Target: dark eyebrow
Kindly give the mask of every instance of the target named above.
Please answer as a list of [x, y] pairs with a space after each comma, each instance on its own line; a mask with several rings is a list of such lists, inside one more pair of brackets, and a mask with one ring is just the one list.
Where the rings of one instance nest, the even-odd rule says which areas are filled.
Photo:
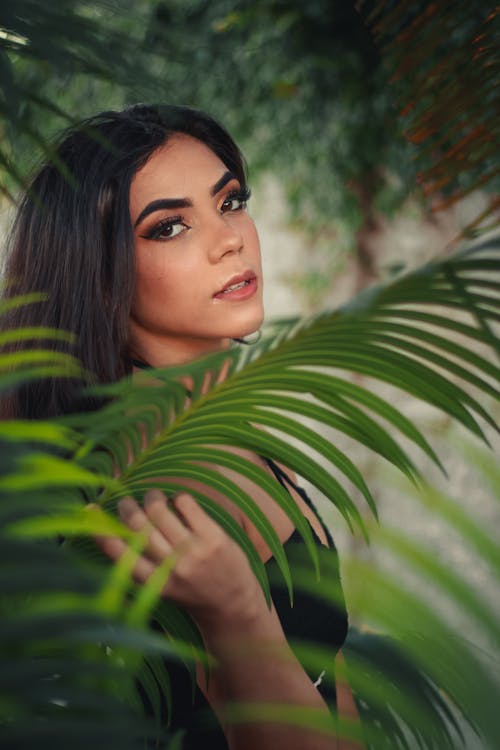
[[[142, 210], [134, 224], [134, 229], [150, 214], [157, 211], [167, 209], [174, 209], [192, 207], [192, 201], [187, 198], [178, 198], [166, 199], [158, 199], [151, 202]], [[210, 190], [211, 196], [214, 196], [223, 189], [226, 184], [232, 180], [237, 180], [237, 178], [231, 171], [226, 171], [218, 181], [213, 186]]]
[[188, 199], [184, 198], [180, 199], [158, 199], [151, 202], [142, 210], [134, 224], [134, 229], [150, 214], [157, 211], [165, 209], [173, 209], [191, 207], [193, 203]]
[[214, 196], [223, 189], [226, 184], [232, 180], [238, 181], [236, 176], [231, 171], [226, 171], [210, 190], [210, 195]]

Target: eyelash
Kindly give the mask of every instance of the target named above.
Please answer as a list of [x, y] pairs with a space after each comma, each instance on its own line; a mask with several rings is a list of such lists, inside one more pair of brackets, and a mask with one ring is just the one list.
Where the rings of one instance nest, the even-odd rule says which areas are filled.
[[180, 224], [187, 228], [187, 226], [184, 222], [182, 216], [174, 216], [160, 221], [156, 224], [143, 235], [140, 235], [145, 239], [152, 240], [167, 241], [178, 235], [168, 236], [160, 236], [165, 232], [172, 229], [175, 226]]
[[225, 198], [222, 205], [229, 201], [236, 200], [240, 201], [240, 204], [237, 209], [232, 210], [238, 210], [245, 209], [248, 201], [251, 195], [250, 189], [246, 185], [240, 189], [237, 189], [230, 192]]
[[[177, 233], [176, 235], [164, 237], [161, 236], [164, 232], [170, 230], [177, 225], [183, 225], [186, 229], [190, 228], [186, 225], [182, 216], [177, 216], [169, 217], [160, 221], [149, 230], [142, 237], [149, 240], [167, 241], [181, 234], [182, 232]], [[239, 201], [239, 205], [235, 208], [222, 211], [223, 213], [244, 210], [251, 194], [250, 190], [246, 185], [240, 189], [236, 189], [230, 192], [224, 199], [221, 208], [227, 203], [235, 200]]]

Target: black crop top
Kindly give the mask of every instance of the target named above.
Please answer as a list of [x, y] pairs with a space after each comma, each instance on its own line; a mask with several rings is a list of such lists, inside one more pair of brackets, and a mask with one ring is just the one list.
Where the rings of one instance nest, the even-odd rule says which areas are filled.
[[[305, 565], [311, 572], [307, 593], [294, 583], [294, 603], [291, 607], [287, 588], [273, 558], [266, 562], [273, 602], [286, 636], [292, 648], [299, 643], [311, 643], [328, 650], [328, 656], [320, 667], [310, 671], [302, 664], [327, 704], [335, 712], [336, 702], [334, 679], [334, 658], [347, 636], [348, 622], [347, 615], [343, 599], [336, 606], [325, 600], [321, 592], [331, 585], [340, 591], [340, 581], [337, 551], [328, 530], [323, 525], [329, 544], [328, 548], [322, 544], [317, 536], [313, 533], [320, 555], [321, 579], [317, 581], [301, 536], [296, 529], [283, 545], [289, 562], [293, 581], [295, 566], [299, 565], [302, 571]], [[172, 715], [170, 725], [170, 731], [183, 729], [185, 733], [182, 746], [183, 750], [228, 750], [226, 739], [214, 713], [200, 690], [196, 687], [194, 698], [189, 674], [182, 665], [174, 664], [168, 666], [172, 693]], [[303, 489], [295, 484], [273, 461], [266, 461], [280, 483], [287, 489], [287, 484], [294, 487], [311, 508], [311, 501]], [[322, 559], [328, 562], [323, 572]], [[301, 660], [299, 650], [296, 657]]]

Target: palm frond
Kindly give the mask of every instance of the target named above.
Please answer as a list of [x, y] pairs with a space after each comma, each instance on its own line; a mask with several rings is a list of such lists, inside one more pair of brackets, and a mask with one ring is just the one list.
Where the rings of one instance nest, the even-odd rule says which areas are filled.
[[[16, 748], [67, 746], [105, 748], [117, 742], [123, 747], [134, 747], [146, 737], [154, 738], [162, 732], [146, 719], [137, 701], [135, 676], [144, 653], [177, 659], [174, 649], [160, 636], [145, 632], [144, 624], [133, 627], [124, 620], [124, 603], [107, 613], [102, 605], [100, 576], [68, 547], [53, 542], [53, 537], [43, 542], [16, 534], [13, 515], [26, 517], [27, 511], [40, 517], [48, 514], [44, 496], [16, 494], [8, 496], [1, 494], [0, 533], [1, 624], [0, 735], [2, 746]], [[51, 513], [56, 513], [57, 499], [53, 499]]]
[[[142, 38], [151, 9], [131, 4], [119, 12], [108, 2], [85, 3], [63, 0], [56, 5], [35, 3], [30, 0], [20, 0], [14, 4], [3, 3], [0, 10], [0, 114], [5, 125], [3, 135], [4, 146], [0, 151], [0, 165], [3, 178], [0, 190], [13, 201], [19, 187], [26, 189], [28, 182], [20, 155], [24, 142], [56, 163], [63, 171], [67, 171], [47, 142], [48, 133], [74, 121], [71, 98], [65, 102], [60, 88], [73, 89], [75, 80], [82, 79], [95, 91], [104, 84], [118, 92], [120, 101], [125, 91], [135, 87], [143, 92], [158, 86], [156, 69], [142, 43]], [[59, 106], [52, 100], [56, 97], [64, 101]], [[133, 14], [135, 24], [126, 18]], [[15, 183], [13, 189], [9, 191], [9, 182]], [[102, 107], [106, 106], [109, 100], [103, 100]], [[57, 95], [52, 90], [59, 88]]]
[[[146, 629], [155, 602], [142, 602], [130, 618], [129, 593], [134, 587], [127, 559], [112, 568], [91, 565], [68, 543], [62, 544], [60, 535], [124, 534], [136, 546], [138, 540], [112, 516], [92, 512], [84, 506], [82, 491], [97, 476], [61, 456], [71, 454], [79, 444], [71, 430], [52, 422], [1, 421], [0, 427], [0, 745], [14, 749], [72, 747], [88, 750], [89, 745], [104, 749], [116, 744], [131, 749], [149, 739], [169, 744], [168, 734], [145, 716], [142, 704], [138, 699], [136, 678], [143, 656], [192, 662], [196, 655], [171, 644]], [[17, 387], [29, 377], [42, 377], [37, 351], [30, 357], [25, 351], [22, 368], [0, 371], [0, 388]], [[48, 377], [68, 369], [65, 357], [55, 358], [47, 350], [45, 372]], [[49, 338], [47, 330], [26, 332], [26, 339]], [[117, 580], [121, 581], [121, 596], [117, 595]], [[112, 587], [114, 596], [106, 595]]]
[[[55, 351], [49, 345], [38, 342], [64, 341], [69, 344], [74, 341], [74, 335], [68, 332], [41, 326], [32, 326], [19, 330], [3, 330], [0, 334], [0, 395], [19, 388], [28, 382], [49, 377], [76, 377], [85, 379], [86, 375], [77, 359], [68, 353]], [[35, 303], [44, 301], [47, 296], [43, 293], [30, 293], [0, 299], [0, 316], [8, 315], [11, 310]], [[37, 342], [38, 346], [23, 350], [17, 350], [16, 345], [20, 342]], [[12, 438], [20, 433], [21, 423], [12, 424]], [[35, 436], [41, 431], [35, 426], [33, 432]], [[4, 427], [4, 431], [10, 432], [9, 428]], [[54, 427], [45, 428], [54, 431]]]
[[[399, 438], [410, 440], [439, 466], [439, 458], [417, 427], [391, 404], [363, 386], [345, 377], [346, 371], [384, 382], [434, 406], [485, 440], [481, 420], [497, 431], [496, 421], [477, 396], [498, 398], [500, 369], [491, 358], [498, 350], [495, 331], [500, 315], [500, 266], [495, 243], [484, 243], [447, 261], [431, 264], [396, 281], [364, 292], [343, 308], [305, 322], [286, 320], [239, 362], [235, 353], [214, 356], [188, 367], [144, 373], [137, 385], [127, 382], [99, 390], [115, 397], [98, 425], [81, 417], [67, 421], [81, 429], [81, 447], [76, 457], [87, 467], [95, 468], [97, 446], [111, 456], [107, 465], [121, 468], [120, 482], [101, 496], [104, 504], [126, 491], [138, 496], [153, 482], [171, 491], [178, 489], [169, 477], [189, 476], [201, 480], [228, 496], [263, 529], [265, 525], [251, 499], [230, 481], [213, 473], [204, 463], [225, 466], [255, 482], [285, 508], [310, 547], [310, 538], [286, 492], [263, 471], [230, 452], [227, 447], [237, 445], [281, 462], [315, 485], [341, 512], [350, 526], [364, 524], [343, 483], [348, 482], [362, 494], [373, 513], [376, 507], [364, 479], [348, 457], [319, 431], [327, 427], [366, 445], [415, 480], [419, 474]], [[207, 372], [213, 373], [213, 383], [222, 367], [229, 368], [229, 377], [206, 392], [201, 389]], [[190, 397], [177, 379], [182, 375], [191, 377], [194, 387]], [[312, 428], [303, 423], [303, 417], [313, 421]]]
[[[395, 578], [389, 585], [387, 572], [379, 572], [372, 576], [366, 565], [355, 563], [356, 575], [368, 576], [364, 579], [364, 592], [356, 599], [363, 611], [363, 619], [377, 630], [381, 629], [396, 639], [395, 648], [402, 649], [404, 654], [440, 692], [459, 727], [469, 726], [469, 731], [477, 732], [487, 748], [495, 748], [500, 727], [497, 707], [500, 694], [498, 675], [500, 632], [496, 603], [488, 593], [467, 580], [463, 572], [450, 570], [448, 565], [436, 562], [435, 551], [411, 543], [399, 532], [385, 529], [376, 539], [394, 554], [399, 570], [406, 568], [418, 573], [425, 587], [439, 591], [441, 605], [437, 611], [435, 598], [425, 596], [419, 587], [417, 594], [409, 594]], [[457, 501], [429, 486], [412, 493], [437, 515], [443, 518], [452, 532], [459, 533], [465, 547], [475, 550], [477, 565], [490, 565], [498, 582], [498, 548], [488, 530], [481, 528], [477, 521], [467, 517]], [[361, 634], [347, 650], [358, 661], [363, 650], [364, 669], [373, 664], [387, 677], [390, 673], [390, 663], [381, 652], [375, 636]], [[466, 615], [471, 624], [466, 636], [459, 630], [451, 615], [456, 609]], [[399, 599], [401, 606], [390, 605], [391, 613], [383, 612], [389, 599]], [[394, 683], [408, 695], [405, 679], [394, 679]], [[454, 747], [467, 747], [466, 740], [455, 739]], [[362, 689], [369, 698], [368, 703], [373, 699], [367, 682]], [[350, 675], [356, 685], [356, 668]], [[406, 668], [403, 661], [400, 665], [403, 676]]]
[[[94, 498], [111, 511], [120, 495], [132, 494], [140, 501], [145, 491], [155, 485], [169, 493], [188, 488], [203, 506], [244, 549], [268, 597], [266, 573], [248, 542], [215, 502], [178, 478], [195, 479], [230, 498], [258, 527], [271, 548], [292, 597], [292, 585], [296, 585], [280, 543], [253, 500], [236, 483], [209, 467], [224, 467], [260, 486], [282, 506], [302, 534], [314, 564], [319, 564], [309, 528], [285, 490], [260, 469], [230, 450], [236, 445], [281, 462], [315, 485], [340, 510], [349, 526], [357, 525], [364, 531], [364, 520], [349, 494], [356, 488], [374, 513], [374, 501], [360, 473], [346, 455], [320, 434], [326, 427], [354, 439], [381, 455], [415, 482], [420, 482], [420, 475], [401, 438], [418, 446], [421, 452], [441, 467], [438, 456], [419, 429], [399, 409], [365, 386], [350, 380], [348, 373], [359, 374], [400, 389], [436, 407], [485, 440], [481, 421], [497, 430], [494, 418], [481, 404], [480, 396], [497, 397], [499, 368], [492, 362], [497, 350], [495, 331], [500, 314], [498, 246], [494, 243], [484, 243], [447, 261], [436, 262], [389, 284], [366, 291], [342, 309], [306, 321], [290, 320], [275, 324], [273, 332], [240, 358], [236, 351], [210, 357], [186, 367], [140, 373], [136, 379], [101, 388], [98, 393], [114, 396], [98, 421], [84, 414], [64, 419], [64, 423], [78, 429], [81, 441], [74, 456], [85, 469], [114, 475], [107, 489]], [[174, 606], [162, 603], [158, 618], [167, 632], [199, 647], [199, 634]], [[401, 595], [401, 608], [415, 604]], [[219, 383], [220, 371], [227, 370], [227, 378]], [[178, 378], [189, 378], [189, 391]], [[303, 425], [303, 417], [312, 420], [313, 427]], [[386, 607], [395, 593], [392, 588], [387, 596]], [[207, 372], [214, 386], [207, 391]], [[119, 466], [120, 479], [113, 478]]]
[[[416, 747], [428, 750], [466, 750], [473, 736], [475, 745], [491, 750], [496, 747], [500, 726], [497, 707], [500, 696], [500, 627], [498, 617], [498, 600], [490, 586], [479, 588], [467, 572], [436, 558], [436, 551], [426, 544], [409, 540], [407, 531], [386, 526], [371, 529], [372, 547], [391, 553], [392, 564], [379, 566], [371, 559], [366, 560], [350, 555], [342, 560], [343, 578], [349, 582], [348, 599], [361, 627], [351, 629], [343, 649], [346, 662], [336, 665], [337, 678], [348, 681], [354, 691], [363, 727], [363, 738], [369, 750], [409, 750]], [[493, 531], [465, 512], [460, 501], [429, 485], [422, 484], [417, 488], [407, 482], [398, 481], [397, 488], [420, 504], [419, 513], [429, 510], [434, 520], [443, 521], [445, 531], [459, 536], [461, 547], [473, 553], [472, 566], [491, 569], [493, 585], [498, 585], [499, 564], [498, 547]], [[295, 587], [334, 603], [342, 601], [343, 594], [340, 588], [331, 587], [319, 589], [303, 556], [293, 568]], [[302, 662], [316, 670], [328, 661], [328, 651], [310, 643], [292, 643]], [[489, 452], [472, 445], [465, 451], [479, 466], [488, 465], [498, 480], [498, 464]], [[324, 564], [333, 564], [328, 557]]]
[[[10, 544], [20, 545], [16, 559], [33, 564], [33, 545], [42, 552], [57, 535], [124, 534], [131, 541], [132, 553], [110, 569], [99, 565], [94, 552], [80, 571], [81, 547], [68, 544], [53, 549], [64, 558], [65, 577], [53, 575], [59, 564], [49, 556], [32, 583], [36, 591], [30, 606], [6, 622], [6, 642], [17, 633], [30, 644], [38, 637], [48, 639], [47, 658], [53, 658], [51, 631], [64, 647], [65, 616], [80, 624], [82, 643], [111, 643], [112, 665], [100, 655], [91, 662], [99, 686], [102, 671], [114, 667], [101, 689], [116, 686], [115, 672], [122, 649], [129, 682], [119, 700], [134, 701], [133, 676], [136, 672], [154, 712], [159, 709], [158, 690], [170, 693], [161, 657], [184, 660], [194, 680], [194, 660], [204, 645], [194, 623], [170, 602], [157, 603], [161, 584], [155, 579], [138, 591], [131, 580], [134, 555], [144, 541], [121, 526], [109, 512], [123, 493], [141, 498], [146, 489], [157, 485], [171, 492], [187, 486], [182, 479], [192, 478], [227, 496], [255, 523], [269, 543], [289, 592], [302, 583], [295, 567], [292, 576], [282, 545], [256, 504], [234, 479], [212, 469], [218, 466], [255, 483], [280, 503], [304, 537], [311, 560], [319, 564], [309, 528], [287, 493], [266, 471], [232, 452], [235, 445], [284, 463], [317, 486], [339, 509], [349, 524], [365, 529], [365, 521], [349, 494], [356, 489], [375, 512], [370, 490], [353, 462], [320, 433], [326, 428], [368, 446], [419, 485], [421, 478], [403, 443], [408, 440], [439, 466], [438, 456], [416, 425], [373, 387], [349, 379], [349, 374], [367, 376], [429, 402], [484, 439], [483, 422], [496, 429], [494, 418], [481, 403], [481, 397], [498, 397], [498, 369], [493, 360], [498, 350], [496, 334], [500, 312], [498, 244], [494, 240], [366, 292], [342, 308], [307, 321], [290, 320], [275, 324], [272, 334], [241, 355], [236, 349], [181, 368], [146, 372], [98, 391], [114, 397], [98, 414], [71, 415], [54, 425], [40, 423], [26, 444], [27, 425], [4, 422], [2, 440], [9, 445], [9, 464], [0, 481], [17, 502], [1, 505], [0, 522]], [[489, 713], [492, 701], [470, 707], [461, 672], [462, 664], [479, 674], [492, 697], [498, 686], [469, 644], [458, 642], [446, 623], [397, 584], [360, 563], [348, 563], [378, 597], [367, 597], [365, 615], [397, 640], [383, 678], [383, 707], [367, 694], [367, 669], [382, 670], [383, 663], [375, 664], [369, 648], [353, 648], [350, 668], [368, 721], [379, 721], [398, 747], [404, 747], [408, 730], [423, 747], [452, 747], [450, 737], [460, 736], [446, 702], [438, 690], [443, 686], [455, 703], [487, 737], [497, 728]], [[491, 610], [458, 580], [410, 547], [386, 537], [404, 561], [434, 574], [445, 590], [476, 608], [489, 635], [498, 637]], [[210, 496], [194, 492], [203, 506], [243, 548], [268, 597], [267, 574], [246, 535]], [[497, 566], [499, 553], [455, 511], [449, 518]], [[390, 685], [403, 674], [410, 674], [412, 663], [421, 688], [419, 705], [412, 692], [399, 701]], [[171, 641], [137, 630], [146, 623], [155, 607], [154, 617]], [[29, 652], [24, 666], [26, 679], [36, 687], [40, 665]], [[27, 566], [18, 564], [12, 596], [17, 596], [27, 583]], [[68, 679], [67, 706], [79, 706], [81, 685]], [[105, 509], [101, 514], [84, 509], [85, 500], [97, 501]], [[23, 379], [23, 370], [4, 370], [3, 378]], [[77, 726], [61, 714], [58, 731]], [[12, 723], [12, 742], [19, 742], [20, 724]], [[141, 667], [136, 651], [148, 652], [147, 666]], [[107, 723], [99, 718], [102, 737], [109, 737]], [[417, 633], [409, 627], [409, 618], [423, 624]], [[404, 666], [395, 659], [402, 642]], [[30, 703], [18, 715], [27, 716], [34, 704]], [[433, 731], [421, 729], [424, 715]], [[372, 737], [374, 748], [380, 740], [380, 732]], [[68, 676], [79, 671], [68, 663]]]

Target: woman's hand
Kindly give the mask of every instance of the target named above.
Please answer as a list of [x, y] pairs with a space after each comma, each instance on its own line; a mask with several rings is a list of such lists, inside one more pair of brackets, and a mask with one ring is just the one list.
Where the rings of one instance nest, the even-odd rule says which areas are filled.
[[[270, 721], [237, 723], [227, 722], [226, 707], [232, 704], [276, 704], [314, 709], [329, 725], [330, 715], [319, 693], [291, 651], [274, 608], [270, 608], [242, 550], [203, 510], [190, 494], [180, 493], [171, 503], [160, 490], [151, 490], [145, 494], [143, 509], [130, 497], [123, 498], [118, 505], [121, 520], [132, 530], [146, 532], [147, 542], [136, 562], [134, 574], [137, 581], [144, 582], [170, 556], [173, 566], [162, 593], [185, 608], [197, 621], [208, 648], [217, 660], [208, 685], [200, 669], [197, 682], [219, 717], [231, 750], [272, 750], [282, 746], [292, 750], [333, 750], [338, 744], [332, 735]], [[99, 537], [97, 541], [102, 550], [115, 561], [127, 550], [127, 543], [118, 537]]]
[[[225, 631], [250, 624], [265, 604], [264, 597], [243, 551], [199, 505], [191, 495], [182, 492], [169, 502], [161, 490], [153, 489], [144, 494], [144, 509], [130, 497], [122, 498], [118, 504], [120, 518], [131, 530], [147, 532], [147, 544], [135, 563], [134, 576], [138, 582], [145, 582], [157, 567], [169, 556], [173, 561], [173, 566], [162, 593], [186, 609], [196, 620], [203, 631], [217, 629], [218, 623], [223, 622]], [[99, 537], [96, 541], [102, 550], [112, 559], [117, 560], [127, 548], [126, 542], [117, 537]]]

